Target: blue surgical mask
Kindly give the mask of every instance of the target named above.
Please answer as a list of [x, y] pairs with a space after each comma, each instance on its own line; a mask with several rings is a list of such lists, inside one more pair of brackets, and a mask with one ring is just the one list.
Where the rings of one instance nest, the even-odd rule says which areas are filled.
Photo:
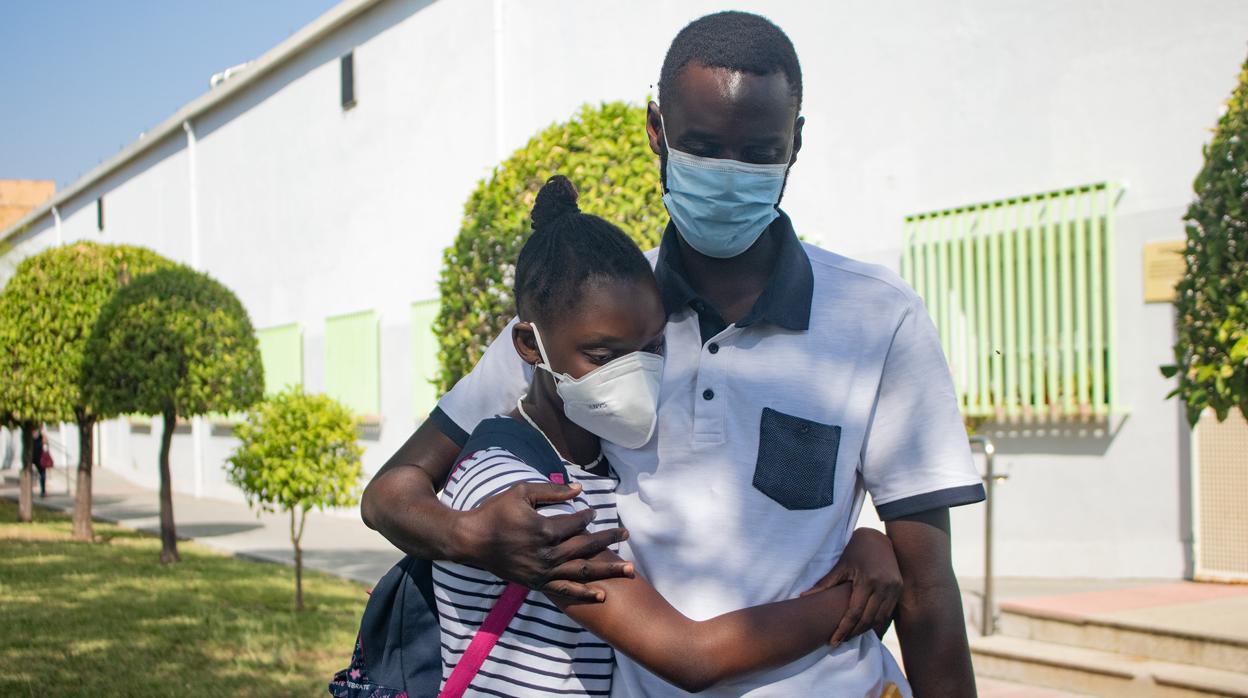
[[664, 142], [667, 147], [665, 206], [683, 239], [700, 254], [715, 258], [730, 258], [740, 255], [750, 248], [779, 214], [776, 207], [782, 192], [789, 163], [755, 164], [732, 160], [701, 157], [675, 150], [668, 144], [664, 127]]

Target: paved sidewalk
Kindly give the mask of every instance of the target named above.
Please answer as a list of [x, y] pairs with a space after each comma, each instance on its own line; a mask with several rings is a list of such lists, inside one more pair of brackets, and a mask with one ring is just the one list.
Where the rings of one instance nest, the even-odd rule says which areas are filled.
[[[289, 515], [263, 514], [259, 516], [244, 504], [175, 494], [173, 503], [178, 536], [218, 550], [241, 557], [293, 565]], [[303, 542], [304, 566], [372, 586], [403, 554], [356, 517], [335, 516], [313, 511], [308, 516]], [[159, 533], [159, 502], [157, 492], [135, 485], [104, 469], [97, 469], [94, 479], [93, 514], [95, 518], [138, 530]], [[69, 512], [73, 507], [73, 496], [66, 493], [59, 471], [48, 483], [49, 494], [46, 499], [35, 498], [36, 505]], [[15, 500], [19, 494], [15, 470], [5, 470], [0, 495]]]

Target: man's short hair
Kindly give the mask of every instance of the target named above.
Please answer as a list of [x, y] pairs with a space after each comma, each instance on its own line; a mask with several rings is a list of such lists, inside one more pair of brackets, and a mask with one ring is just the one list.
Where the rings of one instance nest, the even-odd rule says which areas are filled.
[[662, 65], [659, 84], [659, 99], [661, 104], [674, 94], [675, 84], [682, 70], [690, 63], [697, 63], [710, 68], [721, 68], [758, 75], [769, 75], [780, 70], [786, 76], [799, 113], [802, 99], [802, 79], [800, 66], [794, 46], [788, 36], [775, 24], [760, 15], [738, 11], [725, 11], [700, 17], [684, 27], [672, 41]]

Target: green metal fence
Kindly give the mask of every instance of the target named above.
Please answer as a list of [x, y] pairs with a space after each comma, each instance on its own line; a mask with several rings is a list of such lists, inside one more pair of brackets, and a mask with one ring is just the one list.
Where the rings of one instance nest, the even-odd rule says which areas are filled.
[[1115, 313], [1113, 295], [1113, 210], [1118, 188], [1102, 183], [910, 216], [905, 221], [902, 275], [921, 295], [937, 327], [952, 370], [962, 409], [968, 416], [1000, 418], [1035, 418], [1104, 417], [1116, 411]]

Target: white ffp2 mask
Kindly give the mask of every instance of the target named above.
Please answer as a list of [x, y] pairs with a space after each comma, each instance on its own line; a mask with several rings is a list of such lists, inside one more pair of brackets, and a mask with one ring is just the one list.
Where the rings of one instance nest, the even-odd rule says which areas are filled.
[[657, 407], [664, 363], [662, 355], [638, 351], [618, 358], [576, 379], [565, 373], [556, 373], [551, 366], [537, 328], [533, 325], [533, 332], [542, 361], [536, 366], [549, 372], [555, 380], [557, 393], [563, 401], [565, 414], [571, 421], [601, 438], [626, 448], [638, 448], [650, 441], [657, 419]]

